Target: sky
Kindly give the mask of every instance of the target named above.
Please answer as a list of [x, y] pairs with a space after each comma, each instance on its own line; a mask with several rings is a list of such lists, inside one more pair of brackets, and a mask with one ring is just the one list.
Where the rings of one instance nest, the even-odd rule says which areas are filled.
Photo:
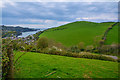
[[103, 22], [114, 21], [114, 22], [118, 21], [118, 2], [5, 2], [7, 3], [2, 3], [2, 6], [0, 6], [2, 9], [2, 25], [6, 25], [19, 26], [33, 28], [48, 28], [55, 27], [69, 23], [77, 21], [84, 21], [99, 22]]

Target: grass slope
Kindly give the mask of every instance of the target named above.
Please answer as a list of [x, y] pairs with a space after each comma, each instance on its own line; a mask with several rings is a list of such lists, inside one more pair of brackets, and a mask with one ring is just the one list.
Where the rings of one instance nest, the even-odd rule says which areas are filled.
[[[118, 76], [118, 64], [117, 62], [103, 61], [99, 60], [95, 60], [80, 58], [75, 58], [63, 56], [53, 55], [44, 54], [29, 52], [28, 52], [23, 56], [22, 56], [18, 62], [19, 64], [15, 66], [19, 69], [19, 70], [15, 72], [15, 77], [18, 78], [60, 78], [58, 77], [63, 78], [117, 78]], [[16, 58], [25, 52], [17, 52], [16, 56], [14, 57]], [[56, 73], [51, 73], [54, 72]]]
[[[118, 31], [120, 31], [119, 27], [118, 29], [118, 24], [114, 26], [108, 33], [106, 38], [105, 43], [106, 44], [118, 43]], [[119, 41], [119, 43], [120, 43], [120, 42]]]
[[87, 45], [91, 45], [93, 44], [95, 39], [97, 40], [97, 41], [102, 39], [102, 37], [109, 26], [110, 27], [113, 23], [114, 25], [114, 22], [102, 23], [98, 23], [83, 21], [79, 21], [71, 23], [58, 27], [49, 29], [39, 36], [40, 37], [48, 37], [48, 38], [56, 40], [57, 42], [61, 42], [62, 43], [66, 46], [70, 46], [78, 44], [80, 42], [84, 42], [86, 46]]

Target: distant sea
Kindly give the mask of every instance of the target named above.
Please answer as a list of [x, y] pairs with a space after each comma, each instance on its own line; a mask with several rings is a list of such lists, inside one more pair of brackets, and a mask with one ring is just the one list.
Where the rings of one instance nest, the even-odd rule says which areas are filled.
[[42, 31], [48, 28], [42, 28], [39, 30], [35, 31], [23, 32], [22, 31], [22, 35], [17, 36], [20, 37], [26, 37], [30, 35], [36, 34], [37, 32]]

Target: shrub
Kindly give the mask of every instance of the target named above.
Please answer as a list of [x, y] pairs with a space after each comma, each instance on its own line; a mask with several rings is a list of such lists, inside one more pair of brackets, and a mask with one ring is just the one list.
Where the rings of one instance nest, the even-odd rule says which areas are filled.
[[110, 57], [100, 55], [96, 55], [85, 53], [82, 54], [78, 53], [80, 54], [76, 53], [70, 53], [68, 54], [67, 52], [67, 56], [71, 57], [82, 58], [95, 59], [108, 61], [114, 61], [115, 63], [116, 60]]
[[68, 53], [67, 51], [66, 56], [73, 57], [73, 53], [69, 52]]
[[42, 53], [49, 54], [49, 49], [47, 48], [44, 49], [40, 51]]
[[60, 55], [62, 56], [66, 56], [67, 52], [66, 51], [62, 51]]
[[100, 52], [96, 49], [92, 51], [95, 53], [99, 53]]
[[88, 52], [92, 52], [92, 51], [94, 48], [94, 46], [92, 45], [90, 45], [86, 47], [86, 51]]
[[120, 58], [119, 59], [118, 57], [117, 62], [120, 62]]
[[43, 38], [39, 38], [37, 42], [37, 46], [38, 50], [39, 48], [43, 49], [47, 47], [48, 47], [48, 39], [45, 37], [41, 37]]
[[34, 46], [31, 50], [31, 52], [36, 52], [36, 48]]
[[48, 51], [48, 54], [60, 55], [61, 53], [61, 51], [59, 51], [54, 48], [52, 48], [52, 49]]
[[76, 46], [72, 46], [69, 51], [75, 53], [79, 53], [80, 51], [80, 49]]
[[31, 45], [26, 45], [25, 47], [25, 51], [32, 51], [33, 46]]

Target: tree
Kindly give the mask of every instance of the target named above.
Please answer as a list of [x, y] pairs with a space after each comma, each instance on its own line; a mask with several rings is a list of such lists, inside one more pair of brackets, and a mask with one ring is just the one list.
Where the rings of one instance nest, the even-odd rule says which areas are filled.
[[77, 46], [72, 46], [70, 49], [71, 52], [75, 53], [79, 53], [80, 51]]
[[86, 47], [86, 51], [90, 51], [91, 52], [94, 48], [94, 46], [93, 45], [89, 45]]
[[100, 40], [99, 43], [100, 48], [103, 44], [104, 46], [104, 40]]
[[45, 37], [41, 37], [43, 38], [39, 38], [37, 42], [37, 49], [39, 49], [40, 47], [41, 50], [47, 47], [48, 47], [48, 39]]
[[13, 60], [14, 60], [13, 53], [12, 45], [9, 45], [7, 48], [7, 54], [9, 58], [8, 67], [9, 65], [7, 76], [7, 78], [13, 78], [14, 77], [14, 73]]
[[80, 42], [78, 45], [78, 47], [82, 52], [84, 50], [85, 46], [84, 47], [84, 42]]

